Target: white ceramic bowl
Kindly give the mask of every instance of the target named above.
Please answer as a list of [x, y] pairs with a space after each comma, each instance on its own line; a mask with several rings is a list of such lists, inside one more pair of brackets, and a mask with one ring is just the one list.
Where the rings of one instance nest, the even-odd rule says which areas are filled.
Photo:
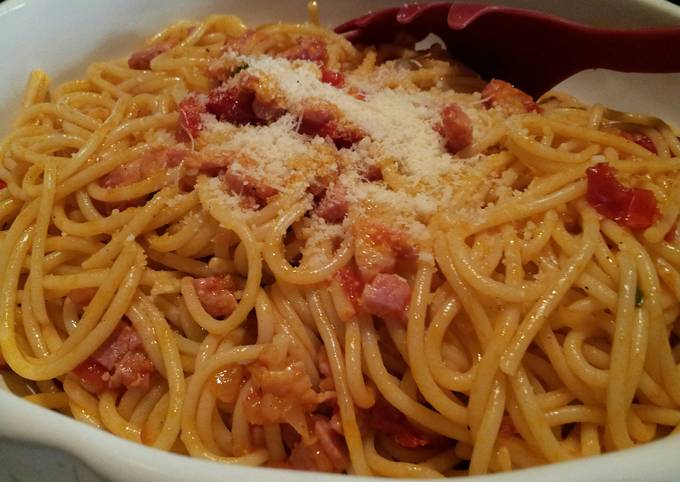
[[[8, 0], [0, 5], [0, 136], [9, 131], [28, 73], [35, 68], [45, 69], [57, 82], [83, 75], [86, 65], [95, 60], [125, 56], [147, 37], [173, 21], [183, 18], [200, 18], [211, 13], [233, 13], [254, 24], [276, 20], [299, 21], [306, 17], [305, 1], [255, 0], [116, 0], [112, 1], [64, 0]], [[344, 476], [223, 465], [174, 455], [137, 445], [25, 402], [0, 388], [0, 437], [52, 446], [71, 453], [108, 478], [129, 481], [222, 481], [275, 479], [281, 481], [339, 482]], [[535, 482], [549, 480], [626, 481], [671, 481], [680, 478], [680, 437], [673, 437], [633, 449], [588, 459], [499, 475], [470, 478], [474, 482]], [[680, 127], [680, 97], [677, 93], [680, 75], [626, 75], [592, 70], [562, 83], [561, 88], [589, 102], [600, 102], [619, 109], [649, 113], [666, 119]], [[508, 0], [494, 2], [543, 10], [587, 23], [620, 27], [667, 25], [680, 25], [680, 8], [661, 0]], [[320, 0], [323, 24], [334, 25], [368, 10], [403, 3], [398, 1]], [[16, 460], [0, 453], [1, 465], [9, 474]], [[368, 482], [376, 479], [352, 478], [359, 482]], [[39, 466], [42, 462], [37, 458], [31, 462]]]

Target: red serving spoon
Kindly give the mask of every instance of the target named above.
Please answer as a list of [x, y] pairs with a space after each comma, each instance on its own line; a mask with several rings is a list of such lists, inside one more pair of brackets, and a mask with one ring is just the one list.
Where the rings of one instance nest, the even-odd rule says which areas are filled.
[[407, 31], [419, 41], [432, 32], [443, 40], [451, 56], [463, 62], [487, 79], [496, 78], [505, 80], [535, 97], [540, 96], [563, 80], [583, 70], [597, 68], [603, 68], [625, 72], [667, 73], [680, 71], [680, 27], [625, 29], [614, 29], [591, 27], [548, 14], [517, 8], [471, 4], [436, 3], [423, 5], [408, 5], [373, 12], [340, 25], [335, 31], [343, 34], [354, 43], [373, 44], [388, 42], [400, 31]]

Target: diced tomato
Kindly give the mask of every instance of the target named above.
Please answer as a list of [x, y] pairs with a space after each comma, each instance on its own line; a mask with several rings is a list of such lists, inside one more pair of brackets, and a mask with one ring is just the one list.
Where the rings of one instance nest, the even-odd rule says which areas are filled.
[[89, 392], [93, 394], [102, 394], [108, 387], [108, 378], [110, 377], [110, 373], [101, 365], [92, 359], [88, 357], [87, 359], [71, 371], [80, 381], [83, 387]]
[[208, 95], [208, 101], [206, 105], [208, 112], [212, 113], [221, 121], [226, 121], [237, 125], [254, 124], [259, 121], [253, 110], [253, 103], [255, 96], [254, 92], [236, 87], [213, 89]]
[[233, 312], [237, 305], [237, 301], [232, 292], [236, 287], [233, 281], [230, 277], [214, 277], [198, 278], [193, 280], [194, 288], [203, 307], [209, 314], [215, 317], [224, 317], [228, 316]]
[[482, 99], [487, 107], [498, 107], [508, 115], [525, 113], [539, 110], [532, 97], [504, 81], [493, 78], [481, 92]]
[[385, 320], [397, 321], [406, 326], [407, 320], [407, 312], [411, 296], [411, 289], [406, 280], [397, 274], [386, 274], [380, 273], [373, 278], [373, 280], [364, 287], [361, 297], [361, 306], [369, 313]]
[[453, 155], [471, 144], [473, 139], [473, 129], [472, 122], [467, 114], [455, 103], [450, 103], [441, 110], [441, 132], [446, 142], [447, 148]]
[[347, 199], [347, 194], [345, 189], [341, 184], [336, 182], [330, 189], [326, 190], [324, 197], [321, 200], [316, 208], [315, 212], [326, 221], [332, 223], [340, 223], [346, 215], [349, 207], [349, 203]]
[[174, 46], [175, 42], [167, 41], [152, 45], [140, 51], [133, 53], [128, 60], [128, 65], [131, 69], [140, 70], [149, 70], [151, 61], [159, 55], [165, 52]]
[[283, 52], [282, 56], [290, 60], [300, 60], [311, 61], [324, 66], [328, 60], [328, 55], [326, 43], [322, 39], [305, 37], [307, 38], [299, 38], [296, 40], [296, 44]]
[[5, 189], [3, 188], [7, 187], [7, 183], [4, 180], [0, 179], [0, 189]]
[[586, 197], [590, 205], [594, 207], [600, 214], [622, 225], [634, 230], [647, 229], [661, 216], [653, 192], [639, 188], [632, 188], [625, 186], [618, 181], [611, 166], [606, 163], [599, 163], [587, 169], [587, 175], [588, 183]]
[[425, 433], [413, 426], [408, 420], [405, 415], [380, 398], [370, 410], [369, 424], [375, 431], [386, 434], [392, 438], [397, 444], [405, 448], [416, 448], [439, 444], [443, 441], [443, 437]]
[[180, 127], [190, 138], [195, 138], [203, 127], [201, 115], [207, 112], [206, 103], [198, 95], [193, 93], [186, 96], [179, 104], [179, 121]]
[[359, 308], [359, 300], [364, 289], [364, 283], [358, 270], [354, 263], [350, 263], [336, 272], [335, 277], [339, 281], [344, 293], [354, 306], [355, 308]]
[[343, 87], [345, 80], [344, 74], [341, 72], [323, 68], [321, 72], [321, 81], [323, 82], [339, 88]]
[[657, 154], [656, 146], [652, 140], [646, 135], [640, 132], [636, 132], [622, 131], [620, 135], [626, 139], [635, 143], [655, 154]]

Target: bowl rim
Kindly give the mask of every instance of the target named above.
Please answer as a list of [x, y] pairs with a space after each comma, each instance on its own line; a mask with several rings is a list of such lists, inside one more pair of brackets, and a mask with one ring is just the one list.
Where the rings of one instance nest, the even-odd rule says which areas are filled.
[[[0, 431], [0, 437], [38, 444], [62, 450], [73, 455], [98, 473], [111, 477], [120, 476], [123, 466], [125, 480], [167, 480], [186, 480], [216, 481], [237, 480], [241, 477], [272, 477], [279, 482], [339, 482], [349, 476], [342, 474], [326, 474], [277, 468], [255, 467], [204, 460], [159, 450], [133, 442], [30, 403], [4, 390], [0, 390], [0, 410], [5, 413], [22, 413], [22, 417], [9, 417]], [[595, 456], [502, 473], [466, 477], [470, 482], [509, 482], [521, 480], [525, 482], [541, 482], [547, 480], [572, 480], [575, 474], [583, 473], [587, 466], [588, 480], [607, 481], [634, 481], [645, 475], [653, 474], [653, 480], [672, 480], [680, 471], [680, 435], [670, 436], [632, 448]], [[374, 482], [377, 478], [364, 476], [350, 476], [353, 482]], [[40, 424], [25, 423], [40, 418]], [[660, 460], [664, 460], [664, 466], [659, 465]], [[106, 457], [101, 457], [104, 449]]]

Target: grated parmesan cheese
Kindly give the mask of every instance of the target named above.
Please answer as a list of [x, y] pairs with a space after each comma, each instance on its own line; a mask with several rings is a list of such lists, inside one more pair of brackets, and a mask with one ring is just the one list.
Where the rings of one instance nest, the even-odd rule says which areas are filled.
[[[360, 88], [366, 94], [363, 100], [356, 98], [348, 88], [343, 89], [321, 82], [319, 67], [312, 62], [259, 55], [248, 56], [227, 51], [217, 62], [248, 65], [245, 70], [230, 81], [236, 83], [239, 75], [255, 75], [274, 87], [289, 113], [270, 124], [237, 126], [220, 122], [209, 114], [203, 116], [204, 131], [201, 135], [208, 139], [208, 148], [244, 154], [245, 161], [236, 160], [229, 169], [247, 174], [282, 192], [302, 192], [321, 176], [333, 174], [345, 189], [350, 210], [343, 224], [327, 223], [313, 213], [303, 220], [305, 244], [301, 249], [304, 263], [315, 268], [328, 262], [328, 240], [349, 236], [349, 224], [359, 216], [370, 216], [395, 229], [405, 232], [416, 242], [427, 242], [429, 238], [428, 224], [435, 214], [450, 207], [461, 187], [479, 177], [477, 163], [479, 156], [466, 159], [448, 153], [443, 137], [436, 131], [442, 107], [450, 102], [457, 102], [472, 121], [475, 139], [481, 139], [497, 124], [495, 114], [483, 108], [479, 94], [462, 94], [435, 88], [428, 90], [386, 87], [348, 74], [347, 85]], [[315, 100], [324, 101], [337, 107], [347, 123], [362, 130], [367, 136], [349, 148], [337, 149], [328, 139], [297, 133], [304, 103]], [[208, 187], [212, 201], [243, 213], [237, 197], [225, 193], [217, 179], [210, 179]], [[369, 183], [360, 174], [370, 165], [394, 166], [392, 177]], [[395, 77], [398, 73], [392, 65], [392, 72], [382, 67], [380, 75]], [[468, 215], [473, 216], [476, 210], [469, 210]]]

